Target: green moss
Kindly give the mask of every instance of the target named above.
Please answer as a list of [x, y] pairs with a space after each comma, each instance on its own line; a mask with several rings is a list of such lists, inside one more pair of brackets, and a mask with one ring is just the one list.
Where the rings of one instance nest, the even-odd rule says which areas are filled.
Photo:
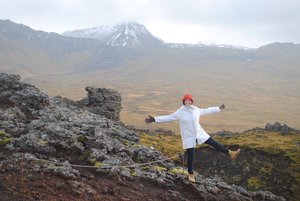
[[35, 163], [41, 166], [47, 165], [49, 163], [43, 160], [36, 160]]
[[96, 167], [101, 168], [103, 165], [104, 164], [100, 162], [95, 159], [90, 159], [91, 164]]
[[47, 145], [48, 143], [49, 142], [45, 140], [41, 140], [40, 143], [44, 145]]
[[12, 138], [3, 137], [5, 138], [1, 139], [0, 140], [0, 146], [5, 146], [5, 145], [10, 143], [11, 141], [12, 143]]
[[133, 145], [133, 147], [138, 148], [142, 146], [143, 145], [138, 144], [134, 144], [136, 145]]
[[0, 131], [0, 137], [4, 136], [5, 135], [5, 131], [1, 130]]
[[123, 145], [128, 146], [129, 144], [128, 140], [121, 139], [120, 141]]
[[94, 164], [94, 163], [98, 160], [94, 159], [90, 159], [90, 162], [93, 166]]
[[168, 170], [164, 167], [158, 166], [154, 166], [155, 170], [160, 171], [165, 171]]
[[78, 142], [80, 142], [84, 144], [88, 139], [86, 136], [80, 136], [77, 138]]
[[104, 164], [98, 161], [96, 161], [93, 165], [98, 168], [101, 168], [103, 165]]
[[143, 166], [142, 165], [141, 170], [148, 170], [152, 167], [148, 166]]
[[263, 167], [259, 170], [259, 174], [264, 176], [268, 176], [271, 175], [272, 171], [272, 167]]
[[171, 173], [180, 174], [184, 175], [188, 175], [189, 173], [185, 170], [177, 168], [173, 168], [175, 169], [170, 170]]
[[266, 186], [265, 182], [263, 182], [260, 178], [256, 177], [252, 177], [247, 180], [247, 185], [250, 190], [257, 190]]
[[131, 172], [131, 176], [136, 177], [137, 175], [136, 171], [132, 170]]
[[233, 184], [236, 184], [240, 182], [241, 180], [241, 176], [239, 175], [235, 175], [237, 176], [233, 176], [231, 180]]

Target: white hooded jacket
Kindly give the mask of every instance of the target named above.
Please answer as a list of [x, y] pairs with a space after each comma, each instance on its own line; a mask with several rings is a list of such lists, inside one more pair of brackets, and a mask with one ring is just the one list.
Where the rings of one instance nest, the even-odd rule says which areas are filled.
[[217, 107], [211, 107], [203, 109], [192, 105], [188, 107], [187, 108], [184, 104], [182, 107], [178, 109], [175, 113], [168, 115], [155, 117], [155, 122], [159, 123], [164, 122], [169, 122], [178, 120], [179, 122], [180, 128], [183, 147], [185, 149], [196, 147], [196, 139], [199, 145], [203, 143], [210, 137], [201, 126], [199, 123], [200, 117], [202, 115], [210, 114], [212, 113], [219, 112], [221, 108]]

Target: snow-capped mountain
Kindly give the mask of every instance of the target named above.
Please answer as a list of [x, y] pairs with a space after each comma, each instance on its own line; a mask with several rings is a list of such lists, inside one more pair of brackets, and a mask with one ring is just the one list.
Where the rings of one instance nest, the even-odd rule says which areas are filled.
[[147, 46], [156, 46], [161, 45], [165, 42], [155, 37], [147, 30], [145, 26], [137, 23], [128, 22], [114, 25], [109, 25], [91, 28], [77, 30], [64, 32], [62, 35], [70, 37], [81, 38], [90, 38], [97, 39], [104, 43], [115, 47], [118, 46], [126, 47]]

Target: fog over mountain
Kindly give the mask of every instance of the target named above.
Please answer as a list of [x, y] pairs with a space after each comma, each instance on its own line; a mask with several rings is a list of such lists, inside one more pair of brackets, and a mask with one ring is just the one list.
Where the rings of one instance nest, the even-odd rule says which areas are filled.
[[[299, 103], [300, 97], [298, 91], [300, 84], [299, 76], [300, 72], [300, 45], [291, 43], [271, 43], [256, 49], [251, 49], [229, 46], [197, 44], [198, 45], [166, 43], [152, 35], [143, 25], [136, 23], [127, 23], [95, 28], [65, 32], [63, 35], [34, 30], [29, 27], [6, 20], [0, 20], [0, 68], [1, 72], [21, 74], [24, 79], [33, 83], [51, 95], [59, 94], [74, 99], [82, 99], [82, 88], [88, 84], [92, 84], [99, 87], [108, 87], [116, 89], [121, 92], [124, 99], [121, 117], [125, 123], [146, 127], [143, 122], [143, 118], [149, 113], [156, 115], [169, 113], [177, 109], [180, 105], [180, 97], [185, 93], [192, 93], [195, 98], [195, 104], [205, 107], [225, 103], [227, 110], [220, 116], [209, 117], [202, 120], [204, 125], [208, 130], [219, 130], [223, 129], [240, 130], [264, 125], [268, 122], [280, 121], [296, 128], [300, 127], [299, 113], [300, 109]], [[172, 124], [165, 126], [171, 129], [177, 128]]]

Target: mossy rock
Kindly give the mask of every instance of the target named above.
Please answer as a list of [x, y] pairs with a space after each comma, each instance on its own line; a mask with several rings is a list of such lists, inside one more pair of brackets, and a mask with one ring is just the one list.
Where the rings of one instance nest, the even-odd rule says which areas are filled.
[[86, 136], [80, 136], [77, 138], [78, 142], [80, 142], [84, 144], [88, 139]]
[[259, 174], [264, 176], [268, 176], [271, 175], [272, 171], [272, 167], [263, 167], [259, 170]]
[[94, 167], [101, 168], [103, 165], [104, 164], [100, 162], [95, 159], [90, 159], [90, 162]]
[[41, 140], [40, 143], [44, 145], [47, 145], [48, 143], [49, 142], [45, 140]]
[[137, 175], [136, 171], [132, 170], [131, 172], [131, 176], [134, 177], [138, 176]]
[[121, 139], [120, 141], [123, 145], [128, 146], [129, 145], [129, 141], [127, 140]]
[[143, 146], [139, 144], [135, 144], [131, 147], [138, 148], [142, 147]]
[[4, 136], [5, 135], [5, 131], [1, 130], [0, 131], [0, 137]]
[[169, 171], [172, 173], [177, 174], [188, 175], [189, 173], [185, 170], [177, 168], [175, 168]]
[[12, 138], [3, 137], [5, 138], [1, 139], [0, 140], [0, 146], [6, 146], [4, 145], [8, 144], [12, 142]]
[[160, 171], [165, 171], [168, 170], [164, 167], [158, 166], [154, 166], [155, 170]]
[[235, 175], [237, 176], [233, 176], [231, 180], [232, 180], [232, 183], [237, 184], [235, 183], [239, 183], [242, 179], [241, 175]]
[[95, 159], [90, 159], [90, 163], [93, 165], [97, 160]]
[[97, 161], [92, 165], [98, 168], [101, 168], [103, 165], [104, 164], [98, 161]]
[[145, 171], [150, 169], [152, 167], [148, 166], [143, 166], [142, 165], [141, 170], [145, 170]]
[[247, 185], [250, 190], [257, 190], [266, 186], [265, 182], [263, 182], [260, 178], [256, 177], [252, 177], [247, 180]]

